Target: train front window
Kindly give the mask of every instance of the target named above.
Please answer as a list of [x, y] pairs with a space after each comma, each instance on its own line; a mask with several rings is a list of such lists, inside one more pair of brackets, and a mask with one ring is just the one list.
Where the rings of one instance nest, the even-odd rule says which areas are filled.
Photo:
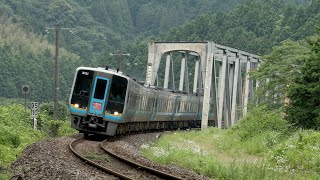
[[93, 79], [93, 71], [85, 70], [79, 70], [77, 74], [76, 80], [73, 91], [71, 100], [71, 104], [78, 104], [80, 108], [85, 108], [88, 106], [89, 98], [90, 93]]
[[110, 92], [107, 105], [106, 110], [109, 114], [114, 114], [115, 112], [120, 113], [124, 112], [123, 111], [125, 101], [126, 93], [128, 82], [125, 78], [117, 76], [113, 76], [111, 85]]
[[99, 79], [97, 79], [97, 81], [95, 89], [94, 98], [97, 99], [103, 100], [104, 99], [105, 91], [107, 83], [107, 80]]

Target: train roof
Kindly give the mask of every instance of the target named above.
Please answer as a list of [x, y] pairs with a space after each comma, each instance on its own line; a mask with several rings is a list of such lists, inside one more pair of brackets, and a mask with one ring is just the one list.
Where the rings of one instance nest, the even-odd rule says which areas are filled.
[[89, 70], [98, 72], [107, 73], [119, 76], [125, 78], [129, 81], [130, 80], [132, 80], [138, 84], [145, 87], [145, 88], [152, 89], [159, 91], [168, 92], [176, 94], [186, 95], [197, 96], [202, 96], [198, 94], [192, 94], [194, 93], [188, 94], [186, 92], [174, 91], [170, 89], [166, 89], [161, 87], [153, 86], [146, 86], [145, 84], [135, 80], [136, 79], [132, 78], [131, 77], [124, 74], [121, 71], [117, 72], [116, 70], [110, 69], [107, 70], [103, 67], [93, 68], [95, 67], [79, 67], [75, 70], [79, 71], [80, 70]]
[[110, 69], [106, 70], [105, 68], [101, 67], [96, 68], [90, 67], [79, 67], [78, 66], [77, 71], [82, 70], [89, 70], [99, 72], [106, 73], [119, 76], [127, 79], [128, 80], [131, 78], [123, 74], [123, 72], [119, 71], [118, 73], [116, 70]]

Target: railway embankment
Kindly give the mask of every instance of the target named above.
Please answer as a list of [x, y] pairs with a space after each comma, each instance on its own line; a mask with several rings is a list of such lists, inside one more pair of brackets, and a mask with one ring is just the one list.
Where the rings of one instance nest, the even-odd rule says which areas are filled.
[[[23, 152], [19, 159], [11, 165], [12, 173], [12, 179], [119, 179], [114, 176], [93, 167], [82, 161], [72, 154], [68, 147], [70, 142], [79, 137], [79, 135], [72, 137], [64, 137], [48, 140], [39, 141], [27, 147]], [[115, 141], [106, 143], [106, 147], [115, 153], [133, 161], [138, 162], [145, 165], [171, 174], [177, 176], [183, 177], [183, 179], [209, 179], [185, 168], [182, 168], [176, 165], [160, 165], [143, 157], [140, 152], [144, 145], [152, 143], [156, 141], [161, 133], [149, 133], [145, 134], [130, 135], [122, 137]], [[138, 169], [130, 170], [127, 166], [104, 153], [99, 147], [101, 141], [93, 140], [85, 140], [85, 142], [75, 146], [75, 149], [86, 157], [102, 165], [123, 173], [133, 178], [144, 179], [158, 179], [146, 174], [144, 171], [139, 172]]]

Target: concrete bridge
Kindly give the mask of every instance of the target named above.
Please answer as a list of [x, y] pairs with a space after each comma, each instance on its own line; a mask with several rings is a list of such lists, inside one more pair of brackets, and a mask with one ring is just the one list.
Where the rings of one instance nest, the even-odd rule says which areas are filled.
[[[259, 56], [233, 48], [218, 44], [214, 42], [149, 42], [148, 49], [148, 60], [146, 76], [146, 85], [154, 86], [158, 79], [158, 75], [164, 69], [159, 69], [161, 61], [165, 59], [164, 77], [163, 88], [170, 88], [175, 90], [175, 76], [173, 68], [176, 63], [181, 63], [180, 72], [180, 77], [178, 90], [188, 93], [195, 93], [203, 95], [203, 107], [201, 128], [204, 129], [208, 127], [208, 115], [210, 108], [214, 114], [217, 122], [218, 128], [227, 128], [233, 125], [243, 116], [247, 113], [249, 102], [254, 100], [254, 93], [259, 84], [254, 80], [250, 80], [248, 72], [257, 69], [262, 61]], [[192, 92], [190, 92], [189, 76], [193, 73], [189, 73], [188, 63], [194, 63], [193, 84]], [[177, 53], [182, 55], [177, 57]], [[214, 103], [210, 104], [211, 99]], [[181, 59], [181, 62], [177, 61]], [[174, 57], [179, 59], [174, 59]]]

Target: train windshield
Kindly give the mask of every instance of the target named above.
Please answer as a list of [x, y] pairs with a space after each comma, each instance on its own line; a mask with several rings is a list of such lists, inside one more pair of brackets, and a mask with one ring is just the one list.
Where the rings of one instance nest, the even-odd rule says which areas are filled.
[[77, 74], [76, 80], [72, 94], [71, 103], [72, 104], [78, 104], [80, 108], [85, 108], [88, 106], [89, 98], [90, 93], [93, 79], [93, 71], [85, 70], [79, 70]]
[[122, 77], [117, 76], [113, 76], [111, 85], [110, 92], [107, 105], [106, 110], [109, 114], [114, 114], [115, 112], [120, 113], [124, 112], [123, 111], [125, 101], [126, 93], [127, 88], [128, 80]]

